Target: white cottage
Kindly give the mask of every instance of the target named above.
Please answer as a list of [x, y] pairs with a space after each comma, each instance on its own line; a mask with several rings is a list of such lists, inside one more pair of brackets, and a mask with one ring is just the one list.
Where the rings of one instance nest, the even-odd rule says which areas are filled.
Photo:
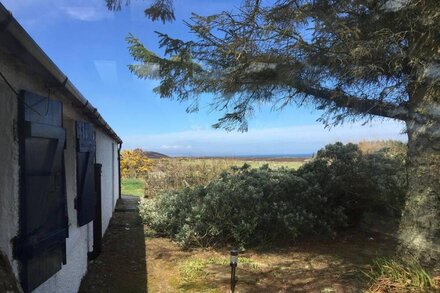
[[[119, 153], [122, 141], [100, 115], [97, 110], [90, 104], [4, 7], [0, 3], [0, 255], [4, 261], [0, 262], [0, 271], [11, 271], [25, 292], [77, 292], [82, 278], [86, 274], [88, 261], [99, 254], [102, 236], [106, 230], [120, 194]], [[0, 291], [4, 290], [0, 279]]]

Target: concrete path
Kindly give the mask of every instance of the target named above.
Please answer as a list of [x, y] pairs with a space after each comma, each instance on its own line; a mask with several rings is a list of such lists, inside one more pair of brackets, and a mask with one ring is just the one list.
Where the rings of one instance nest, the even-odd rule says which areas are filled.
[[89, 264], [88, 271], [82, 282], [79, 292], [99, 292], [143, 293], [147, 291], [147, 277], [144, 228], [138, 213], [138, 197], [124, 196], [118, 202], [112, 219], [103, 239], [103, 246], [101, 255]]

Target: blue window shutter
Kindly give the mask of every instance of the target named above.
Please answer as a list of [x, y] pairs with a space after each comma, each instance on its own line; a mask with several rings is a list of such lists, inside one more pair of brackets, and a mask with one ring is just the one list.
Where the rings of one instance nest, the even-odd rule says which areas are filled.
[[68, 235], [68, 223], [65, 181], [64, 151], [65, 141], [65, 130], [62, 125], [63, 117], [63, 106], [61, 102], [27, 92], [22, 92], [19, 101], [19, 120], [20, 170], [20, 184], [19, 235], [15, 240], [14, 253], [20, 264], [20, 278], [24, 292], [29, 292], [36, 288], [62, 268], [62, 263], [66, 263], [66, 239]]
[[96, 146], [95, 142], [93, 124], [81, 121], [76, 121], [76, 126], [77, 166], [77, 192], [76, 203], [78, 226], [82, 226], [95, 219], [96, 194], [95, 187], [95, 178], [94, 169]]

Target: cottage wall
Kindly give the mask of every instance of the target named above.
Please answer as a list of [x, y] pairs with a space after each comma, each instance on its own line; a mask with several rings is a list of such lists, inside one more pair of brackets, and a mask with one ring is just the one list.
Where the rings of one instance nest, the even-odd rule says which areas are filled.
[[113, 139], [100, 130], [96, 131], [96, 162], [102, 164], [102, 172], [101, 176], [102, 190], [102, 219], [103, 235], [107, 228], [116, 204], [119, 193], [119, 183], [117, 155], [117, 148], [118, 146]]
[[66, 130], [66, 148], [64, 154], [65, 156], [66, 176], [67, 203], [69, 222], [69, 238], [67, 238], [66, 246], [67, 262], [62, 269], [35, 290], [36, 293], [63, 292], [77, 292], [79, 288], [81, 279], [85, 274], [87, 270], [87, 253], [91, 250], [93, 241], [93, 234], [89, 235], [88, 231], [93, 229], [93, 221], [81, 227], [77, 226], [77, 213], [74, 207], [74, 200], [76, 196], [76, 158], [75, 135], [75, 120], [66, 117], [63, 122]]
[[[81, 120], [88, 121], [87, 117], [83, 115], [80, 109], [74, 108], [71, 101], [58, 90], [51, 91], [50, 97], [63, 102], [64, 119], [64, 126], [66, 130], [66, 148], [64, 152], [65, 158], [67, 203], [69, 222], [69, 238], [67, 238], [67, 263], [63, 268], [34, 291], [47, 293], [56, 292], [77, 292], [82, 278], [87, 270], [87, 253], [93, 249], [93, 221], [81, 227], [77, 226], [77, 212], [74, 206], [74, 200], [76, 196], [76, 160], [75, 137], [75, 120]], [[0, 251], [7, 256], [15, 274], [18, 279], [18, 265], [12, 254], [12, 239], [18, 234], [19, 222], [18, 202], [19, 198], [19, 173], [17, 129], [16, 125], [18, 100], [14, 93], [7, 87], [4, 81], [0, 77]], [[100, 129], [96, 129], [96, 140], [97, 148], [96, 157], [97, 163], [102, 163], [102, 198], [103, 234], [107, 228], [118, 196], [117, 143]], [[1, 71], [16, 90], [26, 90], [44, 96], [49, 96], [45, 81], [39, 78], [29, 65], [23, 63], [0, 48], [0, 67]]]
[[16, 275], [17, 273], [17, 264], [12, 259], [12, 246], [11, 239], [17, 234], [18, 228], [18, 198], [19, 178], [18, 155], [18, 142], [15, 134], [16, 122], [17, 104], [14, 96], [11, 91], [7, 88], [5, 84], [0, 81], [0, 172], [0, 251], [7, 256]]

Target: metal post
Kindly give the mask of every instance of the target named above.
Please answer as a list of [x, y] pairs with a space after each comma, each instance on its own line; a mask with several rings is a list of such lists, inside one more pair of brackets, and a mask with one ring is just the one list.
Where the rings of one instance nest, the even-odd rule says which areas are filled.
[[230, 288], [231, 293], [234, 293], [235, 292], [236, 276], [235, 278], [236, 270], [236, 265], [231, 265], [231, 290]]
[[230, 257], [231, 275], [231, 283], [230, 292], [233, 293], [235, 292], [235, 286], [237, 281], [236, 276], [236, 269], [238, 261], [238, 250], [235, 248], [233, 248], [230, 253]]

